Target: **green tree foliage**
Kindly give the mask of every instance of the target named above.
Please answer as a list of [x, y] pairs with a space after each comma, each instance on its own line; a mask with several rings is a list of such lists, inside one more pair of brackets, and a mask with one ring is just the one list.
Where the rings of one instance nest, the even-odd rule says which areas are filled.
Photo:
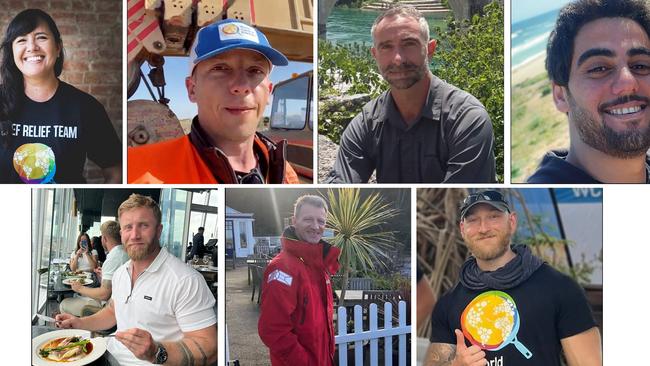
[[372, 95], [373, 97], [379, 95], [386, 85], [381, 76], [377, 71], [375, 62], [370, 53], [370, 46], [364, 43], [342, 44], [338, 44], [332, 43], [326, 40], [319, 40], [319, 52], [318, 61], [319, 77], [318, 81], [319, 85], [319, 92], [328, 95], [336, 95], [341, 94], [339, 90], [341, 86], [349, 87], [344, 94], [352, 94], [367, 93]]
[[339, 7], [356, 8], [361, 8], [364, 4], [365, 3], [371, 2], [371, 0], [338, 0], [335, 6]]
[[492, 121], [495, 137], [495, 154], [497, 162], [497, 172], [499, 181], [503, 183], [503, 170], [504, 148], [503, 133], [504, 111], [504, 77], [503, 73], [504, 57], [503, 30], [503, 9], [496, 1], [484, 6], [484, 16], [474, 15], [471, 20], [457, 21], [452, 18], [447, 20], [447, 31], [435, 30], [440, 36], [439, 44], [433, 59], [433, 73], [448, 82], [471, 94], [481, 101], [486, 108]]
[[[340, 45], [323, 40], [319, 40], [318, 72], [319, 98], [324, 99], [332, 96], [360, 94], [369, 94], [372, 98], [378, 95], [386, 88], [386, 84], [376, 70], [375, 62], [370, 53], [370, 47], [365, 44], [356, 43]], [[349, 120], [359, 113], [360, 109], [348, 109], [343, 106], [334, 110], [319, 108], [319, 133], [326, 136], [338, 144], [342, 133]]]
[[378, 266], [383, 266], [388, 257], [387, 251], [396, 244], [394, 232], [383, 230], [382, 226], [386, 225], [393, 219], [398, 216], [399, 211], [391, 207], [377, 191], [366, 198], [362, 200], [359, 188], [343, 188], [338, 190], [328, 190], [328, 199], [330, 207], [327, 219], [327, 226], [332, 229], [335, 235], [329, 242], [342, 250], [339, 259], [343, 276], [343, 284], [340, 305], [344, 305], [345, 294], [349, 276], [352, 272], [362, 270], [366, 271], [374, 269]]

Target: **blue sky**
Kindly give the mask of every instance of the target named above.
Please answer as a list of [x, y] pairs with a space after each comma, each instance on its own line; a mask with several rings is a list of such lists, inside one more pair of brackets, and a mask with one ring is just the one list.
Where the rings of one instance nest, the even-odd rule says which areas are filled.
[[[169, 106], [179, 119], [192, 118], [197, 112], [196, 105], [190, 102], [187, 96], [185, 85], [185, 79], [189, 69], [187, 57], [165, 57], [165, 65], [164, 65], [166, 85], [165, 90], [165, 97], [170, 99]], [[274, 85], [285, 79], [290, 78], [292, 73], [301, 73], [313, 69], [312, 63], [290, 62], [288, 66], [275, 66], [270, 78]], [[138, 90], [129, 100], [142, 99], [151, 100], [151, 97], [144, 83], [141, 81]], [[149, 74], [149, 65], [145, 62], [142, 67], [143, 75]], [[265, 115], [270, 114], [270, 106], [265, 113]], [[157, 96], [154, 89], [154, 94]]]
[[527, 19], [559, 8], [572, 1], [568, 0], [513, 0], [511, 3], [511, 11], [512, 23], [516, 23], [522, 20]]

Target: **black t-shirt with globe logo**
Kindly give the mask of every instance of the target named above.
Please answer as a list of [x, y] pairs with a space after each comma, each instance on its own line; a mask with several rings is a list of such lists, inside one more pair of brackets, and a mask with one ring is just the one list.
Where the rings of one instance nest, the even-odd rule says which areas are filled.
[[118, 165], [121, 161], [121, 143], [104, 108], [96, 99], [64, 82], [60, 82], [57, 90], [52, 98], [45, 102], [36, 102], [27, 98], [15, 120], [11, 122], [11, 136], [6, 146], [0, 150], [0, 182], [5, 183], [84, 183], [83, 170], [86, 157], [103, 168]]

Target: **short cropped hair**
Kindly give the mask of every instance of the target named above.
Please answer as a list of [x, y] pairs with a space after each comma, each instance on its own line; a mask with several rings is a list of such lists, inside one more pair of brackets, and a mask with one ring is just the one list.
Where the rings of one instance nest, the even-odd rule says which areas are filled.
[[579, 0], [568, 4], [561, 10], [547, 44], [546, 69], [550, 80], [561, 86], [568, 86], [574, 47], [574, 40], [581, 28], [588, 23], [603, 18], [613, 18], [617, 17], [631, 19], [640, 25], [650, 37], [650, 10], [644, 0]]
[[399, 5], [392, 7], [381, 14], [376, 18], [373, 24], [371, 30], [371, 34], [374, 45], [374, 37], [376, 28], [379, 23], [385, 18], [397, 16], [400, 16], [412, 18], [418, 21], [420, 26], [420, 31], [421, 35], [426, 42], [428, 42], [430, 38], [430, 32], [428, 23], [421, 13], [415, 7], [408, 5]]
[[101, 224], [100, 229], [101, 235], [106, 237], [108, 239], [113, 239], [114, 243], [120, 244], [121, 242], [120, 227], [119, 223], [113, 220], [109, 220]]
[[313, 195], [304, 195], [299, 197], [296, 202], [294, 206], [294, 217], [298, 217], [297, 216], [299, 212], [303, 205], [309, 205], [320, 208], [324, 209], [327, 214], [328, 210], [327, 204], [323, 198], [319, 196]]
[[151, 209], [157, 221], [157, 225], [161, 224], [161, 211], [159, 205], [150, 197], [134, 193], [118, 207], [118, 220], [124, 211], [128, 211], [134, 209], [144, 207]]

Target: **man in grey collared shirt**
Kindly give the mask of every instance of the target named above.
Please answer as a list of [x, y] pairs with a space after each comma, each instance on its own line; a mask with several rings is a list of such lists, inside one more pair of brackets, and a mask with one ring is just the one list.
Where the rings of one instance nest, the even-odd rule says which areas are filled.
[[364, 106], [361, 113], [354, 118], [343, 133], [334, 168], [329, 174], [328, 183], [365, 183], [376, 169], [377, 183], [489, 183], [496, 182], [492, 124], [486, 110], [478, 100], [469, 94], [435, 77], [428, 68], [428, 62], [435, 51], [436, 40], [429, 40], [429, 24], [415, 8], [408, 6], [397, 6], [385, 12], [376, 19], [371, 30], [373, 41], [371, 52], [384, 79], [391, 85], [390, 89]]

